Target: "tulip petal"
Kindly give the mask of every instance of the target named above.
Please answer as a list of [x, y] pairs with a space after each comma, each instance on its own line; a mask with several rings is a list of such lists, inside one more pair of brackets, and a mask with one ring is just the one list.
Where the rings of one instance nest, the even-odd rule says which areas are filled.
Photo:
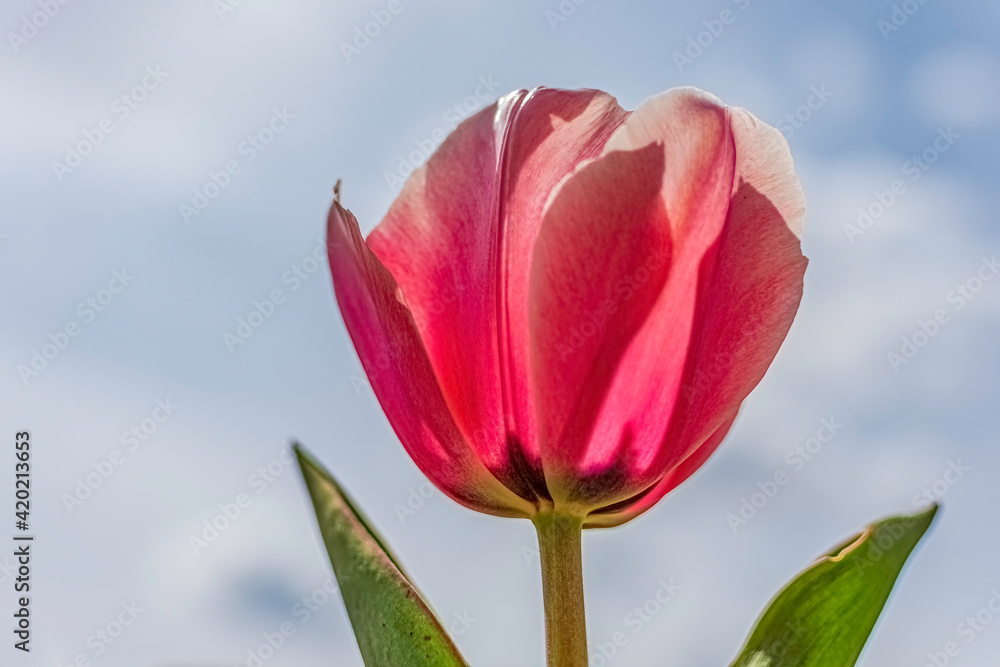
[[736, 415], [734, 415], [727, 420], [702, 444], [671, 470], [652, 487], [627, 500], [591, 513], [585, 521], [585, 528], [612, 527], [626, 523], [651, 508], [667, 494], [685, 481], [704, 464], [717, 449], [733, 425]]
[[801, 299], [806, 259], [802, 256], [799, 238], [804, 214], [804, 196], [794, 172], [787, 145], [780, 133], [741, 109], [733, 109], [732, 123], [737, 159], [732, 199], [724, 228], [714, 253], [706, 255], [703, 265], [695, 327], [684, 375], [684, 391], [680, 392], [668, 436], [658, 464], [673, 467], [718, 428], [761, 380], [790, 328]]
[[[805, 203], [782, 135], [741, 109], [729, 110], [713, 97], [693, 89], [677, 89], [647, 101], [613, 135], [597, 163], [612, 159], [618, 151], [646, 152], [651, 146], [661, 147], [665, 157], [660, 192], [670, 233], [665, 242], [643, 238], [642, 225], [626, 224], [600, 207], [599, 198], [614, 200], [618, 192], [649, 177], [635, 166], [619, 165], [623, 173], [585, 181], [589, 166], [568, 180], [552, 199], [536, 248], [535, 264], [537, 352], [533, 361], [540, 402], [540, 434], [549, 484], [558, 503], [621, 508], [643, 496], [650, 504], [694, 471], [717, 447], [744, 398], [761, 379], [786, 334], [799, 304], [805, 265], [798, 238]], [[617, 314], [568, 364], [557, 354], [599, 304], [609, 278], [587, 246], [616, 248], [607, 232], [600, 241], [589, 241], [593, 228], [618, 225], [620, 235], [633, 235], [650, 249], [670, 247], [669, 276], [662, 282], [650, 271], [642, 284], [603, 310]], [[567, 305], [565, 295], [580, 291], [579, 284], [591, 286], [592, 295]], [[558, 217], [589, 207], [597, 213], [559, 222]], [[647, 210], [647, 225], [663, 226], [663, 218]], [[639, 328], [632, 316], [643, 312]], [[633, 257], [632, 271], [642, 262]]]
[[[626, 500], [656, 482], [665, 468], [647, 472], [660, 449], [685, 366], [695, 311], [700, 261], [720, 233], [731, 193], [734, 157], [726, 110], [708, 95], [682, 88], [657, 97], [642, 105], [609, 140], [604, 155], [569, 178], [551, 199], [536, 245], [532, 279], [533, 368], [539, 405], [539, 429], [546, 472], [558, 502], [591, 507]], [[608, 313], [608, 324], [584, 330], [598, 312]]]
[[[794, 164], [787, 142], [778, 130], [762, 122], [747, 110], [738, 107], [731, 109], [731, 124], [737, 151], [737, 178], [746, 182], [766, 198], [796, 237], [801, 239], [805, 210], [805, 197], [794, 170]], [[744, 205], [737, 201], [733, 204], [738, 208]]]
[[[562, 188], [548, 210], [535, 249], [535, 264], [532, 271], [532, 352], [544, 463], [549, 486], [559, 502], [577, 495], [561, 487], [600, 476], [608, 466], [595, 470], [580, 470], [579, 463], [603, 405], [631, 341], [650, 313], [670, 271], [670, 230], [660, 193], [664, 157], [662, 149], [655, 145], [641, 151], [612, 153], [583, 167]], [[620, 475], [611, 474], [593, 482], [605, 491], [624, 483]], [[637, 278], [634, 274], [640, 266], [644, 272]]]
[[355, 217], [335, 201], [328, 218], [328, 252], [336, 295], [345, 323], [373, 389], [394, 430], [414, 462], [437, 486], [457, 501], [475, 510], [503, 516], [532, 516], [534, 507], [507, 489], [489, 472], [466, 442], [450, 413], [434, 374], [413, 318], [392, 275], [364, 243]]
[[368, 244], [396, 279], [412, 310], [443, 395], [459, 427], [492, 474], [526, 500], [548, 497], [535, 435], [534, 404], [527, 376], [527, 311], [528, 265], [542, 210], [549, 193], [580, 161], [598, 155], [609, 136], [627, 115], [612, 98], [597, 91], [539, 90], [512, 94], [465, 121], [449, 136], [426, 164], [412, 175], [382, 223], [369, 235]]

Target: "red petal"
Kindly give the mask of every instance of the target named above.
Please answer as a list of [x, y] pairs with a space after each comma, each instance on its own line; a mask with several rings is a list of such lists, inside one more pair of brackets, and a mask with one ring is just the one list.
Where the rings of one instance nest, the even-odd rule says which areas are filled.
[[[661, 478], [664, 468], [651, 469], [661, 448], [686, 361], [693, 324], [701, 260], [721, 232], [731, 190], [734, 156], [726, 111], [714, 99], [690, 90], [675, 90], [648, 101], [622, 125], [605, 147], [609, 152], [571, 177], [551, 199], [536, 246], [532, 280], [533, 367], [539, 402], [540, 437], [549, 486], [558, 501], [592, 506], [627, 499]], [[609, 314], [606, 324], [583, 329], [597, 311]]]
[[648, 510], [658, 502], [668, 493], [685, 481], [704, 464], [719, 446], [729, 431], [736, 418], [735, 414], [728, 419], [703, 443], [652, 487], [633, 498], [621, 503], [616, 507], [609, 507], [588, 516], [584, 527], [592, 528], [617, 526], [627, 522]]
[[533, 401], [527, 377], [527, 299], [528, 267], [542, 209], [552, 189], [582, 160], [597, 156], [611, 133], [627, 115], [611, 97], [597, 91], [541, 90], [513, 94], [459, 125], [423, 167], [413, 174], [384, 220], [369, 236], [368, 243], [399, 283], [415, 316], [440, 388], [461, 431], [470, 440], [489, 471], [527, 500], [546, 494], [536, 442]]
[[442, 394], [411, 314], [392, 275], [363, 242], [355, 217], [335, 202], [330, 211], [328, 222], [328, 251], [336, 296], [348, 330], [373, 389], [390, 423], [414, 462], [441, 489], [459, 502], [475, 510], [503, 516], [530, 516], [535, 508], [511, 492], [492, 476], [466, 442], [454, 421]]
[[801, 299], [806, 259], [802, 256], [799, 239], [804, 211], [804, 199], [785, 140], [778, 131], [762, 123], [743, 109], [732, 109], [732, 125], [737, 157], [736, 174], [730, 208], [714, 253], [706, 255], [698, 299], [698, 310], [685, 373], [684, 390], [680, 393], [663, 455], [657, 465], [672, 467], [720, 427], [761, 380], [789, 330]]

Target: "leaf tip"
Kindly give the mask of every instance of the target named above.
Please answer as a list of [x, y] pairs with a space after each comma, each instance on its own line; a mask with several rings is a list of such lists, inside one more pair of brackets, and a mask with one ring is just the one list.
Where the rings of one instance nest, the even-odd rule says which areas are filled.
[[939, 501], [932, 501], [927, 507], [912, 514], [907, 518], [922, 524], [922, 531], [926, 531], [933, 523], [942, 507]]

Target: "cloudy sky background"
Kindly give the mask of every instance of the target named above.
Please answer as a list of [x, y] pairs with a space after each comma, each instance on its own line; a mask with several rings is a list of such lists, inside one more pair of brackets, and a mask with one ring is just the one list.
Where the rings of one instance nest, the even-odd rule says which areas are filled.
[[[398, 510], [426, 482], [398, 444], [366, 382], [333, 300], [326, 266], [312, 264], [336, 178], [365, 232], [376, 224], [396, 194], [385, 177], [465, 103], [471, 108], [480, 77], [498, 84], [491, 97], [536, 85], [604, 88], [629, 109], [670, 86], [697, 85], [775, 125], [820, 87], [832, 93], [789, 138], [809, 202], [803, 248], [810, 261], [801, 311], [771, 371], [749, 400], [723, 448], [700, 473], [642, 518], [620, 529], [585, 535], [587, 610], [592, 643], [625, 629], [630, 639], [611, 665], [726, 665], [735, 656], [755, 617], [779, 587], [818, 555], [879, 516], [914, 510], [913, 499], [955, 463], [969, 469], [947, 492], [936, 528], [913, 559], [861, 661], [867, 666], [918, 667], [950, 640], [961, 646], [952, 666], [994, 665], [1000, 650], [1000, 617], [965, 642], [955, 629], [1000, 590], [998, 439], [1000, 278], [987, 282], [961, 309], [949, 295], [1000, 250], [996, 157], [1000, 152], [1000, 8], [990, 2], [926, 2], [892, 33], [878, 27], [893, 14], [892, 2], [585, 2], [558, 22], [559, 2], [402, 1], [402, 12], [349, 61], [341, 48], [385, 1], [247, 0], [221, 16], [211, 0], [70, 2], [34, 33], [22, 21], [40, 10], [36, 1], [10, 0], [0, 10], [0, 134], [0, 361], [0, 425], [12, 451], [14, 432], [29, 429], [33, 437], [34, 643], [30, 658], [1, 647], [4, 664], [57, 667], [82, 657], [101, 667], [247, 665], [247, 654], [288, 620], [296, 631], [267, 666], [362, 665], [346, 615], [336, 593], [304, 621], [295, 604], [323, 589], [330, 574], [298, 476], [279, 459], [290, 437], [299, 438], [338, 475], [402, 557], [442, 618], [475, 618], [456, 640], [472, 665], [504, 667], [543, 665], [543, 630], [539, 575], [531, 524], [477, 515], [432, 492], [418, 511], [401, 519]], [[735, 535], [725, 516], [780, 469], [792, 480]], [[277, 288], [286, 299], [246, 342], [230, 352], [223, 337]], [[893, 370], [886, 358], [941, 308], [949, 320], [909, 362]], [[241, 169], [200, 214], [185, 222], [179, 208], [233, 159]], [[196, 554], [189, 540], [241, 493], [252, 500], [230, 527]], [[51, 166], [107, 117], [115, 129], [61, 180]], [[623, 618], [671, 578], [682, 590], [636, 634]], [[812, 461], [794, 471], [785, 456], [815, 434], [824, 418], [845, 425]], [[867, 230], [849, 239], [845, 229], [898, 178], [907, 189]], [[696, 58], [680, 67], [673, 56], [726, 9], [735, 19]], [[79, 332], [37, 376], [21, 377], [35, 352], [72, 321]], [[121, 463], [84, 502], [67, 509], [63, 498], [118, 449]], [[120, 439], [167, 399], [178, 407], [132, 452]], [[916, 181], [903, 166], [950, 129], [957, 138]], [[276, 111], [294, 117], [252, 161], [241, 143], [270, 123]], [[142, 83], [149, 67], [166, 75], [124, 119], [116, 100]], [[96, 639], [126, 603], [143, 610], [113, 645]], [[83, 308], [122, 270], [135, 278], [98, 313]], [[0, 568], [0, 614], [8, 619], [15, 602], [8, 573]], [[13, 456], [3, 455], [0, 495], [10, 500]], [[294, 266], [315, 269], [293, 289]], [[253, 475], [271, 464], [271, 482]]]

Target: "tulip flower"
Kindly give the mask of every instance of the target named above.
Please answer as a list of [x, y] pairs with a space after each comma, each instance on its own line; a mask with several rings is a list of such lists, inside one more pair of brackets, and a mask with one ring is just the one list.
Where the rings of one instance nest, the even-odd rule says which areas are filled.
[[799, 246], [805, 202], [784, 137], [743, 109], [728, 107], [712, 96], [691, 88], [668, 90], [629, 113], [603, 91], [540, 89], [512, 93], [463, 122], [408, 180], [382, 222], [364, 239], [354, 216], [335, 201], [328, 220], [329, 255], [336, 295], [345, 323], [377, 398], [406, 451], [435, 485], [464, 506], [493, 515], [531, 518], [539, 533], [550, 665], [584, 665], [580, 530], [620, 525], [648, 509], [705, 463], [727, 434], [745, 397], [759, 383], [788, 331], [800, 301], [805, 260]]

